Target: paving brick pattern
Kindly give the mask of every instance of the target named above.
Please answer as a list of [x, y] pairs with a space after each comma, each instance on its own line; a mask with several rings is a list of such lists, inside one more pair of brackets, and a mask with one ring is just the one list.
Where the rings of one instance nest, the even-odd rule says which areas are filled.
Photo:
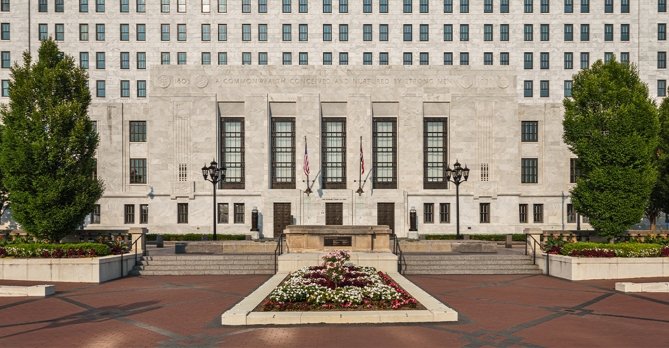
[[[274, 346], [309, 347], [604, 347], [669, 347], [669, 293], [621, 293], [614, 290], [614, 280], [572, 282], [541, 275], [415, 275], [408, 278], [459, 312], [459, 322], [442, 324], [370, 325], [323, 325], [260, 327], [224, 327], [220, 325], [220, 315], [264, 282], [269, 276], [255, 275], [225, 275], [221, 276], [147, 276], [131, 277], [99, 284], [56, 283], [56, 295], [48, 298], [0, 298], [0, 347], [251, 347]], [[44, 282], [0, 281], [2, 285], [33, 285]], [[669, 281], [669, 278], [655, 278], [642, 281]]]

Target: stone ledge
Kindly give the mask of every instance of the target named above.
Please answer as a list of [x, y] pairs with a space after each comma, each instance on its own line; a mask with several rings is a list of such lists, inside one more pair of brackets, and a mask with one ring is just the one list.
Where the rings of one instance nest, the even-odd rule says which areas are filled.
[[240, 326], [247, 325], [270, 325], [315, 324], [323, 323], [328, 324], [392, 323], [443, 322], [458, 321], [458, 313], [454, 310], [439, 301], [398, 273], [388, 272], [389, 276], [399, 285], [411, 294], [419, 302], [425, 306], [428, 310], [348, 311], [304, 312], [252, 312], [254, 308], [274, 290], [288, 274], [288, 272], [279, 272], [262, 285], [255, 291], [221, 316], [222, 325]]
[[429, 240], [411, 241], [401, 240], [400, 245], [401, 251], [407, 253], [436, 253], [449, 252], [472, 253], [497, 253], [497, 242], [490, 241], [468, 240]]
[[622, 282], [616, 282], [615, 285], [615, 291], [628, 292], [669, 292], [669, 282], [644, 283]]
[[24, 286], [12, 286], [0, 285], [0, 297], [21, 297], [25, 296], [34, 297], [43, 297], [53, 295], [55, 294], [55, 285], [46, 285]]
[[[599, 258], [573, 257], [558, 255], [549, 255], [548, 275], [570, 280], [614, 279], [622, 279], [652, 277], [669, 277], [669, 257], [629, 258]], [[543, 272], [546, 273], [546, 254], [537, 254], [536, 263]]]

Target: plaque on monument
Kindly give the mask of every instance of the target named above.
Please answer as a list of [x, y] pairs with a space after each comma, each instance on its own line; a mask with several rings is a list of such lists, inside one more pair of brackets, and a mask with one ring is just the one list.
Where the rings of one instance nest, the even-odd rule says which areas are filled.
[[352, 244], [352, 237], [350, 236], [334, 236], [336, 237], [329, 236], [325, 236], [324, 239], [324, 246], [351, 246]]

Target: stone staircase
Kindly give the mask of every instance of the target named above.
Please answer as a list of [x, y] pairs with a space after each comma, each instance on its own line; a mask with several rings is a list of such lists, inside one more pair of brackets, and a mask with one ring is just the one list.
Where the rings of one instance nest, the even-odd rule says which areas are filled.
[[519, 255], [475, 254], [445, 254], [405, 253], [402, 265], [407, 275], [416, 274], [529, 274], [543, 274], [538, 266], [533, 264], [531, 256]]
[[269, 275], [274, 274], [275, 268], [275, 264], [274, 254], [230, 254], [222, 255], [182, 254], [180, 255], [154, 256], [144, 256], [130, 272], [129, 275], [209, 275], [254, 274], [265, 274]]

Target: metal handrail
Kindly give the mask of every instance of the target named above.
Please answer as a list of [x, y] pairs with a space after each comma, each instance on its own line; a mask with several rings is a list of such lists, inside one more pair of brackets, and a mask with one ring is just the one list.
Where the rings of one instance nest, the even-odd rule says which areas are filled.
[[[143, 238], [138, 238], [130, 245], [131, 249], [134, 249], [135, 253], [135, 261], [133, 267], [137, 266], [137, 255], [138, 257], [137, 248], [137, 243]], [[124, 277], [123, 268], [124, 265], [123, 258], [124, 253], [122, 253], [121, 256], [121, 278], [123, 278]], [[143, 248], [143, 251], [142, 256], [143, 254], [143, 257], [146, 252], [145, 248]]]
[[274, 265], [275, 275], [278, 271], [278, 258], [283, 252], [283, 240], [285, 239], [285, 235], [281, 234], [278, 239], [277, 246], [275, 249], [274, 254]]
[[[398, 256], [398, 273], [403, 274], [406, 269], [406, 261], [403, 255], [403, 253], [401, 249], [399, 240], [396, 234], [392, 233], [391, 236], [393, 238], [394, 242], [392, 251], [393, 253], [394, 254]], [[402, 267], [402, 263], [404, 263], [404, 267]]]
[[539, 249], [545, 253], [546, 257], [546, 274], [550, 276], [549, 261], [549, 254], [545, 247], [530, 234], [526, 233], [525, 254], [526, 255], [528, 255], [528, 244], [533, 243], [531, 244], [533, 256], [533, 264], [536, 265], [536, 253], [537, 247], [536, 247], [538, 244]]

